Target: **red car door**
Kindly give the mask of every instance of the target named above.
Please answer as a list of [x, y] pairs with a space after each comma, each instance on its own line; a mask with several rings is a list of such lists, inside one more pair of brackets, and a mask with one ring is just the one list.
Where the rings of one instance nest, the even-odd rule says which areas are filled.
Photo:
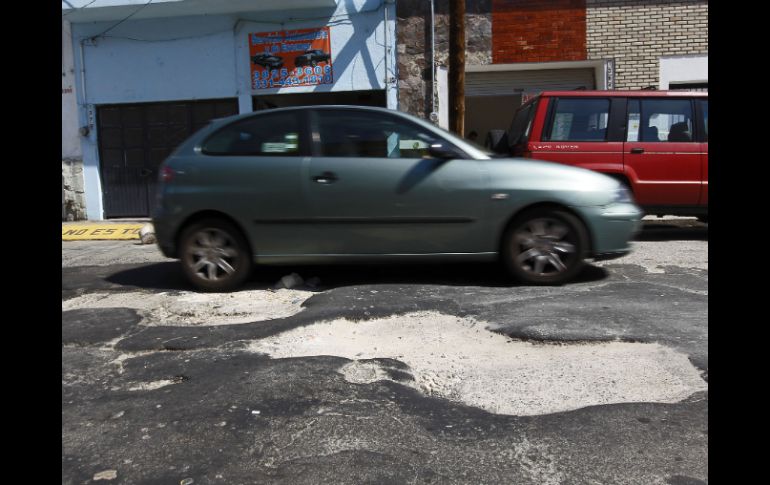
[[549, 99], [548, 113], [542, 133], [533, 131], [534, 141], [529, 142], [529, 150], [533, 158], [568, 164], [606, 173], [623, 174], [623, 143], [622, 134], [615, 135], [610, 119], [616, 105], [609, 97], [558, 97]]
[[631, 179], [636, 201], [643, 206], [697, 206], [701, 199], [702, 174], [701, 145], [694, 138], [694, 125], [693, 104], [691, 100], [686, 98], [657, 98], [630, 99], [628, 105], [627, 134], [623, 152], [624, 165], [627, 176]]

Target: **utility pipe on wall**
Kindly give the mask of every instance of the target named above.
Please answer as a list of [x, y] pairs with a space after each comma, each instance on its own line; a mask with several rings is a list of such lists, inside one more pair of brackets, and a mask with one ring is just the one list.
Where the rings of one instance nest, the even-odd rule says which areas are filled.
[[430, 0], [431, 16], [431, 85], [432, 89], [431, 108], [432, 112], [431, 115], [437, 117], [438, 115], [436, 109], [436, 81], [435, 76], [437, 67], [435, 57], [435, 15], [434, 0]]
[[464, 136], [465, 97], [464, 93], [465, 71], [465, 17], [466, 5], [465, 0], [450, 0], [449, 23], [450, 21], [449, 38], [449, 129], [460, 136]]

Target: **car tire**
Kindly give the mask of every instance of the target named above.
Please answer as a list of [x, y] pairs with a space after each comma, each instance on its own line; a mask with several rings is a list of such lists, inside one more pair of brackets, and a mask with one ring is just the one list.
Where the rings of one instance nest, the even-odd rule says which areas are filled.
[[536, 208], [525, 212], [515, 218], [506, 230], [503, 237], [501, 255], [507, 270], [518, 280], [525, 283], [537, 285], [561, 285], [573, 279], [583, 268], [589, 244], [588, 232], [584, 224], [575, 216], [567, 211], [553, 208]]
[[241, 232], [231, 223], [218, 219], [207, 219], [196, 222], [185, 228], [180, 237], [180, 258], [184, 274], [193, 285], [200, 290], [210, 292], [227, 292], [238, 288], [251, 273], [253, 265], [251, 252]]

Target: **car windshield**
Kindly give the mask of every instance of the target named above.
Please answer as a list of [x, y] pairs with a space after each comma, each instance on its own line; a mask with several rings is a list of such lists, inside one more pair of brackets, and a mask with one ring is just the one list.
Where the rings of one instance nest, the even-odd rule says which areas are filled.
[[481, 145], [474, 141], [465, 139], [463, 141], [468, 144], [472, 146], [477, 150], [485, 154], [490, 157], [494, 157], [498, 155], [489, 150], [485, 147]]
[[495, 157], [496, 155], [482, 146], [470, 140], [460, 137], [440, 126], [434, 125], [434, 128], [440, 129], [445, 138], [447, 138], [453, 143], [457, 145], [475, 159], [489, 159]]

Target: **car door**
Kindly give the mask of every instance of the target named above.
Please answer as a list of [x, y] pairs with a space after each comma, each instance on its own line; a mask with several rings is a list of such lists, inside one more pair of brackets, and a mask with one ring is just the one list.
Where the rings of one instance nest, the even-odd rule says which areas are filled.
[[627, 135], [624, 145], [624, 166], [629, 177], [633, 179], [634, 197], [639, 204], [648, 208], [679, 206], [698, 206], [701, 193], [701, 149], [694, 137], [694, 121], [692, 100], [685, 98], [652, 98], [630, 99], [628, 105]]
[[[204, 141], [201, 150], [204, 157], [201, 171], [189, 170], [185, 177], [196, 177], [199, 185], [205, 188], [206, 197], [201, 208], [220, 211], [234, 218], [249, 235], [253, 252], [259, 257], [300, 254], [314, 251], [312, 231], [314, 227], [308, 223], [308, 210], [302, 188], [302, 169], [309, 153], [306, 128], [307, 114], [299, 110], [290, 110], [258, 114], [225, 126]], [[200, 196], [193, 193], [189, 197], [200, 200]]]
[[700, 122], [699, 127], [700, 137], [701, 169], [702, 177], [701, 190], [699, 202], [700, 206], [708, 206], [708, 99], [697, 100], [699, 111], [698, 117]]
[[440, 160], [427, 156], [429, 144], [442, 140], [439, 135], [399, 116], [383, 112], [339, 108], [335, 109], [317, 109], [312, 113], [313, 153], [305, 183], [308, 202], [313, 211], [318, 245], [322, 254], [356, 255], [373, 254], [394, 254], [467, 253], [480, 251], [481, 239], [477, 234], [483, 226], [483, 191], [484, 181], [481, 163], [467, 159]]

